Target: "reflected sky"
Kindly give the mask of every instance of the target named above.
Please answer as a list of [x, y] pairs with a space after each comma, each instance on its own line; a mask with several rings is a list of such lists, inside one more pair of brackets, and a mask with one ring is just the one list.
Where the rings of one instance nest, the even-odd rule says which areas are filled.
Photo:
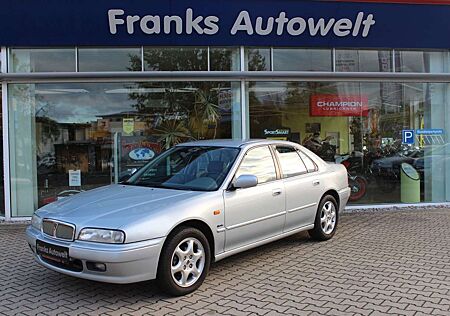
[[236, 178], [242, 175], [255, 175], [258, 179], [258, 183], [262, 183], [274, 180], [276, 179], [276, 173], [272, 156], [268, 147], [259, 147], [261, 148], [256, 148], [249, 151], [242, 162], [236, 175]]

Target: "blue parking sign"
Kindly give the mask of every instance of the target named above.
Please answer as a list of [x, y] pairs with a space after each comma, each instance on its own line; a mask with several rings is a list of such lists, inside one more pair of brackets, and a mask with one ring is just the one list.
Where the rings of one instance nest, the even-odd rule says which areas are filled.
[[415, 131], [413, 130], [402, 130], [402, 143], [405, 144], [410, 144], [410, 145], [415, 143], [415, 139], [414, 137]]

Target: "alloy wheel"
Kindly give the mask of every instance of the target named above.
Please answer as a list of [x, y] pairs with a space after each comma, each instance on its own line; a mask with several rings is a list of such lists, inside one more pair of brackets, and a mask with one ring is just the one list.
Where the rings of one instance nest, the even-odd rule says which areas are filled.
[[321, 212], [320, 220], [322, 231], [327, 235], [333, 232], [334, 229], [336, 224], [336, 208], [334, 204], [330, 201], [327, 201], [323, 206]]
[[181, 287], [189, 287], [196, 283], [201, 276], [205, 266], [205, 253], [203, 245], [197, 238], [189, 237], [180, 242], [173, 252], [171, 262], [171, 274], [174, 281]]

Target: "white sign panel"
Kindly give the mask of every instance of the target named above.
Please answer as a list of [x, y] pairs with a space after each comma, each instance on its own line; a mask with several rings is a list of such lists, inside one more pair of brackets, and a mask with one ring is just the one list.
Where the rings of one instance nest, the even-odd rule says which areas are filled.
[[69, 186], [72, 187], [77, 187], [81, 186], [81, 170], [69, 170]]

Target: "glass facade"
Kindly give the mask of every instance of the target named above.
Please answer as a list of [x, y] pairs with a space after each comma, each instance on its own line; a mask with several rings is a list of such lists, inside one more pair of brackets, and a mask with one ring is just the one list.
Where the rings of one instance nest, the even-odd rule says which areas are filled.
[[[239, 78], [193, 79], [162, 81], [154, 79], [146, 81], [114, 80], [108, 82], [93, 80], [82, 82], [68, 79], [36, 82], [32, 80], [5, 84], [5, 90], [9, 138], [9, 177], [0, 183], [10, 184], [10, 216], [30, 216], [36, 208], [69, 195], [126, 179], [138, 168], [167, 148], [184, 141], [220, 138], [269, 138], [286, 139], [304, 145], [327, 161], [344, 164], [349, 172], [349, 181], [356, 176], [362, 184], [352, 197], [352, 204], [411, 203], [405, 195], [401, 167], [408, 163], [420, 176], [417, 202], [450, 202], [450, 147], [448, 140], [450, 126], [450, 104], [449, 83], [399, 82], [394, 80], [359, 82], [357, 77], [346, 82], [333, 81], [333, 72], [448, 73], [448, 51], [428, 51], [356, 49], [339, 48], [335, 49], [255, 47], [80, 47], [76, 48], [8, 48], [8, 71], [19, 73], [48, 72], [147, 72], [153, 75], [159, 71], [205, 72], [230, 71], [272, 72], [275, 79], [278, 71], [327, 72], [329, 79], [317, 81], [299, 80], [285, 81], [268, 79], [244, 80]], [[284, 169], [294, 176], [316, 168], [313, 162], [279, 147]], [[404, 131], [413, 131], [415, 136], [406, 144]], [[301, 160], [305, 164], [291, 169], [292, 162]], [[430, 134], [420, 134], [420, 131], [435, 131]], [[3, 201], [0, 216], [4, 214]], [[1, 186], [0, 199], [4, 199]]]
[[141, 55], [141, 49], [137, 47], [135, 48], [78, 48], [78, 70], [81, 72], [92, 72], [115, 71], [142, 71], [141, 62], [142, 64]]
[[[309, 82], [249, 82], [247, 87], [249, 103], [249, 125], [251, 138], [266, 138], [270, 131], [279, 130], [288, 131], [284, 138], [304, 145], [327, 161], [343, 163], [351, 173], [365, 179], [364, 195], [352, 202], [359, 204], [402, 203], [408, 201], [408, 196], [402, 196], [401, 168], [403, 163], [413, 166], [420, 176], [420, 198], [417, 202], [442, 202], [450, 200], [450, 188], [446, 181], [450, 175], [450, 147], [444, 131], [442, 135], [439, 130], [447, 131], [450, 126], [448, 84], [404, 83]], [[417, 135], [412, 144], [404, 144], [402, 130], [438, 130], [437, 134], [425, 136]]]
[[[123, 180], [135, 170], [164, 150], [180, 142], [213, 138], [240, 138], [240, 84], [232, 82], [210, 82], [131, 83], [68, 83], [46, 84], [9, 84], [9, 103], [12, 211], [12, 216], [30, 216], [36, 208], [68, 195]], [[71, 172], [81, 172], [81, 183], [71, 183]]]

